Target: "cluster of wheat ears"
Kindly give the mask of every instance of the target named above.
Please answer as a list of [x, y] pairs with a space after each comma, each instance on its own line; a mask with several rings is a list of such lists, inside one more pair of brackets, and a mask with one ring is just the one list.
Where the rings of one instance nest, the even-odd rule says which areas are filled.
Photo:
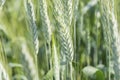
[[119, 19], [119, 5], [120, 1], [114, 0], [0, 0], [0, 80], [120, 80], [120, 50]]

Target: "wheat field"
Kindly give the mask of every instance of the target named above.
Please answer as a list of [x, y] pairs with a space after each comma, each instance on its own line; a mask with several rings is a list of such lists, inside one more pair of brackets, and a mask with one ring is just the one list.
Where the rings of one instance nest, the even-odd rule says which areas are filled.
[[119, 32], [120, 26], [120, 0], [0, 0], [0, 80], [120, 80], [120, 36]]

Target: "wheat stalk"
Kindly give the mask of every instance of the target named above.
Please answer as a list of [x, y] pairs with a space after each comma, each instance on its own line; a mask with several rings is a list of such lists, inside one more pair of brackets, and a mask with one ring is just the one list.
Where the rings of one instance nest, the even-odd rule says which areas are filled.
[[54, 74], [55, 80], [60, 80], [60, 67], [58, 66], [60, 66], [58, 53], [57, 52], [56, 42], [53, 34], [52, 39], [52, 52], [54, 57], [53, 61], [54, 60], [53, 62], [54, 66]]
[[[78, 12], [79, 4], [79, 0], [75, 0], [74, 3], [74, 17], [73, 15], [74, 19], [74, 54], [75, 52], [74, 57], [75, 62], [77, 62], [77, 43], [76, 45], [77, 41], [77, 33], [76, 26], [78, 18]], [[75, 75], [73, 80], [76, 80], [77, 78], [77, 71], [75, 71], [74, 75]], [[76, 63], [75, 68], [77, 68], [77, 64]]]

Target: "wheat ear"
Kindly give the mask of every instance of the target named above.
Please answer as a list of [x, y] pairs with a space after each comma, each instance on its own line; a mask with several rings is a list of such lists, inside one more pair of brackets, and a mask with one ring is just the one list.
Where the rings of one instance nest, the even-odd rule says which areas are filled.
[[27, 3], [25, 4], [27, 15], [28, 13], [28, 20], [31, 32], [32, 32], [33, 42], [36, 55], [37, 53], [38, 55], [39, 47], [39, 42], [38, 38], [37, 27], [35, 21], [35, 17], [34, 12], [33, 5], [31, 1], [32, 0], [28, 0], [24, 3]]
[[104, 31], [106, 34], [105, 35], [106, 37], [105, 38], [107, 43], [107, 39], [109, 43], [107, 45], [109, 49], [112, 54], [112, 58], [111, 61], [113, 61], [113, 67], [115, 74], [115, 80], [119, 80], [120, 76], [120, 39], [118, 29], [118, 25], [117, 20], [115, 16], [115, 12], [114, 8], [115, 4], [114, 6], [114, 0], [103, 0], [99, 1], [101, 2], [101, 7], [103, 18], [103, 24], [102, 22]]
[[[73, 46], [72, 38], [70, 32], [70, 26], [71, 22], [70, 24], [72, 17], [72, 13], [71, 11], [73, 10], [68, 10], [73, 8], [71, 8], [72, 4], [69, 2], [65, 1], [65, 2], [62, 0], [53, 0], [54, 8], [54, 15], [57, 23], [57, 27], [59, 38], [60, 43], [61, 47], [61, 61], [60, 59], [61, 65], [61, 74], [62, 80], [66, 79], [67, 78], [72, 79], [72, 66], [71, 62], [72, 63], [74, 51]], [[67, 4], [67, 6], [69, 6], [67, 9], [65, 4]], [[68, 22], [67, 22], [65, 18], [69, 19], [68, 20]], [[67, 14], [67, 13], [69, 13], [68, 17]], [[68, 9], [67, 10], [67, 11], [64, 10]], [[67, 0], [70, 1], [72, 0]]]
[[46, 0], [40, 0], [40, 12], [42, 24], [42, 28], [44, 33], [43, 32], [46, 42], [52, 41], [51, 40], [51, 34], [52, 30], [51, 32], [51, 27], [49, 18], [47, 8], [47, 4]]
[[[32, 62], [36, 65], [34, 66], [35, 71], [31, 71], [33, 76], [34, 75], [35, 77], [34, 77], [35, 80], [39, 80], [39, 76], [38, 76], [39, 74], [38, 74], [38, 67], [37, 67], [37, 55], [39, 50], [39, 40], [38, 40], [37, 27], [35, 22], [35, 14], [34, 13], [33, 5], [31, 0], [27, 0], [27, 1], [25, 1], [25, 8], [26, 8], [26, 12], [28, 16], [27, 17], [28, 17], [28, 22], [29, 22], [30, 31], [32, 32], [32, 40], [33, 40], [33, 45], [34, 45], [34, 51], [36, 54], [35, 56], [33, 53], [34, 57], [32, 58], [31, 56], [29, 56], [30, 54], [27, 54], [28, 52], [26, 51], [25, 55], [26, 57], [28, 56], [29, 57], [28, 59], [26, 58], [27, 60], [29, 60], [29, 58], [31, 57], [31, 61], [33, 59], [34, 60], [35, 59], [35, 61]], [[31, 70], [33, 70], [31, 69]], [[23, 48], [23, 47], [22, 47]], [[24, 50], [24, 49], [23, 49]], [[28, 61], [29, 62], [29, 61]]]
[[52, 66], [52, 61], [50, 57], [51, 55], [51, 42], [50, 44], [51, 40], [51, 34], [52, 34], [50, 20], [48, 15], [47, 6], [47, 0], [40, 0], [40, 12], [42, 24], [42, 28], [45, 40], [46, 44], [46, 54], [47, 58], [46, 56], [48, 67], [49, 70]]

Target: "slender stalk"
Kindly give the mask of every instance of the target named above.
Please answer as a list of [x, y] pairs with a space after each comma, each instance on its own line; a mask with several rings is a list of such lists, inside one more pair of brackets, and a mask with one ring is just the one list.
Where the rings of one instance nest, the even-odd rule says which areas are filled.
[[89, 46], [91, 46], [90, 41], [90, 32], [88, 28], [87, 35], [87, 53], [88, 57], [87, 58], [87, 65], [90, 65], [90, 60], [89, 55], [90, 57], [90, 51], [91, 47]]
[[56, 42], [53, 34], [52, 39], [52, 51], [54, 58], [54, 62], [53, 60], [54, 66], [54, 74], [55, 80], [60, 80], [60, 69], [59, 65], [60, 67], [58, 52], [57, 54]]
[[97, 66], [98, 62], [98, 53], [99, 55], [98, 46], [99, 48], [98, 43], [99, 36], [98, 38], [99, 34], [98, 34], [100, 27], [100, 20], [99, 22], [100, 18], [100, 13], [97, 9], [99, 8], [97, 8], [95, 12], [96, 20], [95, 19], [95, 24], [96, 36], [96, 43], [95, 48], [94, 61], [94, 66]]
[[[79, 0], [75, 0], [74, 3], [74, 54], [75, 52], [74, 59], [76, 63], [77, 61], [77, 43], [76, 45], [77, 41], [76, 38], [77, 40], [77, 29], [76, 31], [77, 23], [76, 25], [78, 18], [77, 19], [78, 15], [78, 12]], [[75, 71], [74, 74], [74, 80], [77, 80], [77, 71]], [[77, 64], [75, 64], [75, 68], [77, 69]]]

